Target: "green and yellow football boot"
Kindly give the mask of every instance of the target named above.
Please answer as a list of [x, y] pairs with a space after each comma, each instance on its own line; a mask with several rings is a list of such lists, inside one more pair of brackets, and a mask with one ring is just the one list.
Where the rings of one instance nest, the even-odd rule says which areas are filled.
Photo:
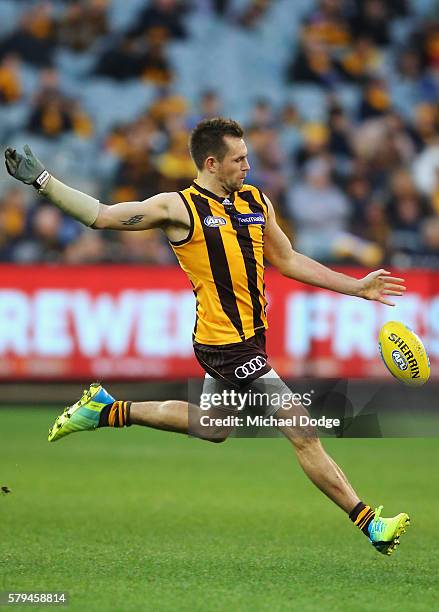
[[88, 389], [84, 391], [81, 398], [73, 405], [65, 409], [62, 414], [58, 416], [49, 432], [48, 441], [53, 442], [58, 440], [67, 435], [75, 432], [96, 429], [99, 423], [100, 413], [104, 406], [112, 403], [116, 400], [98, 383], [92, 383]]
[[383, 506], [379, 506], [375, 511], [375, 516], [368, 528], [370, 541], [377, 551], [386, 555], [390, 555], [395, 551], [396, 547], [400, 542], [399, 538], [407, 529], [410, 524], [410, 517], [405, 513], [401, 513], [394, 517], [390, 518], [381, 518], [380, 514]]

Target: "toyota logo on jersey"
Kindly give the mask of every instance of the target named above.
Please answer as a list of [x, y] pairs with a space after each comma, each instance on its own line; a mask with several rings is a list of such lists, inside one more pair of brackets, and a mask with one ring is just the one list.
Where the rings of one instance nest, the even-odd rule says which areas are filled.
[[240, 366], [235, 369], [235, 376], [239, 379], [244, 379], [262, 369], [266, 364], [266, 359], [261, 356], [257, 356], [246, 362]]

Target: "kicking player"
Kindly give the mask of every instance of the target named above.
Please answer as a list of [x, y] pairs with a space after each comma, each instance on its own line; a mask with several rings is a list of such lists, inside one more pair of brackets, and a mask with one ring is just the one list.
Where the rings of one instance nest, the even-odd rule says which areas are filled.
[[[388, 296], [404, 295], [404, 281], [381, 269], [358, 279], [336, 272], [295, 251], [277, 223], [272, 203], [258, 188], [245, 184], [246, 175], [250, 168], [242, 128], [233, 120], [218, 118], [200, 122], [191, 133], [189, 148], [199, 174], [191, 186], [180, 192], [158, 194], [144, 201], [104, 205], [92, 197], [67, 186], [50, 174], [26, 145], [22, 155], [9, 147], [5, 153], [7, 171], [15, 178], [34, 187], [62, 210], [86, 225], [95, 229], [142, 230], [159, 227], [164, 231], [193, 288], [196, 298], [196, 320], [193, 337], [195, 355], [206, 373], [202, 394], [211, 394], [228, 389], [276, 392], [280, 397], [291, 392], [270, 366], [265, 349], [265, 332], [267, 325], [264, 277], [264, 257], [286, 277], [344, 294], [393, 305]], [[118, 402], [99, 384], [92, 384], [79, 401], [59, 415], [49, 433], [49, 441], [55, 441], [70, 433], [102, 427], [121, 427], [135, 424], [174, 432], [189, 433], [214, 442], [224, 441], [233, 427], [200, 427], [202, 411], [197, 406], [181, 401]], [[392, 518], [381, 518], [381, 506], [376, 510], [362, 502], [342, 471], [325, 451], [312, 427], [278, 427], [293, 445], [300, 465], [313, 483], [345, 512], [379, 552], [390, 556], [409, 524], [409, 516], [403, 512]], [[290, 409], [269, 404], [264, 409], [265, 416], [287, 419], [309, 413], [301, 406]], [[209, 414], [226, 414], [218, 408]]]

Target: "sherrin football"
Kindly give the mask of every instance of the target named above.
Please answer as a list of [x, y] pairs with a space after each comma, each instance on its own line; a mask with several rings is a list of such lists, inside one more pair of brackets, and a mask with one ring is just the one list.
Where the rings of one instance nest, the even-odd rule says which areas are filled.
[[399, 380], [407, 385], [416, 387], [425, 384], [429, 378], [430, 374], [430, 362], [425, 348], [420, 338], [410, 329], [400, 322], [395, 321], [391, 321], [384, 324], [379, 335], [379, 349], [384, 362], [391, 374]]

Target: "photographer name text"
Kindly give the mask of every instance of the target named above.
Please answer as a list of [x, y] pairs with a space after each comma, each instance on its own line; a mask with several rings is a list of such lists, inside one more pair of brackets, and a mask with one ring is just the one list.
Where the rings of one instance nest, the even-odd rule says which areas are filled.
[[314, 418], [307, 415], [293, 415], [287, 418], [278, 418], [274, 415], [268, 416], [256, 416], [248, 415], [244, 417], [233, 415], [229, 415], [222, 417], [216, 418], [205, 415], [200, 418], [200, 424], [204, 427], [243, 427], [247, 426], [270, 427], [319, 427], [329, 429], [340, 426], [340, 419], [329, 418], [322, 416], [318, 418]]

